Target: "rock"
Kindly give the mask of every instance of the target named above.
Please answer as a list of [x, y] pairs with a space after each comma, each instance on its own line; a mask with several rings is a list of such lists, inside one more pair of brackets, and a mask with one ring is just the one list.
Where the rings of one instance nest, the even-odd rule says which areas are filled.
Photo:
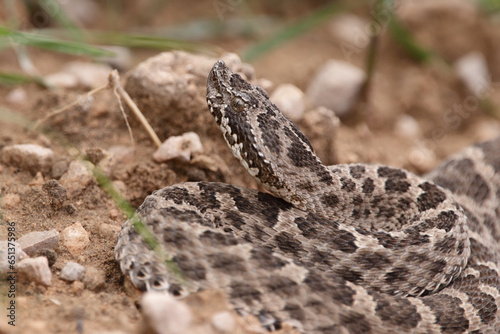
[[53, 86], [63, 88], [73, 88], [79, 85], [90, 88], [96, 88], [105, 85], [108, 81], [109, 74], [112, 69], [108, 65], [102, 64], [78, 61], [73, 61], [68, 63], [63, 67], [62, 71], [46, 76], [45, 80], [49, 86]]
[[[126, 83], [125, 89], [137, 104], [160, 138], [167, 138], [173, 135], [179, 135], [185, 132], [193, 131], [203, 136], [211, 131], [215, 131], [217, 126], [209, 112], [200, 109], [201, 105], [205, 109], [206, 82], [208, 74], [217, 59], [178, 51], [164, 52], [141, 63], [131, 71]], [[249, 65], [243, 64], [236, 54], [223, 54], [221, 57], [231, 69], [241, 74], [248, 79], [254, 79], [253, 68]], [[129, 120], [133, 124], [138, 122], [132, 115]]]
[[134, 156], [134, 148], [130, 147], [122, 146], [114, 146], [108, 150], [103, 152], [103, 158], [98, 162], [97, 166], [102, 170], [104, 174], [113, 179], [115, 170], [118, 165], [122, 165], [133, 160]]
[[18, 239], [18, 242], [25, 253], [26, 252], [29, 256], [34, 256], [37, 252], [43, 249], [54, 249], [58, 246], [60, 238], [59, 232], [56, 230], [51, 230], [49, 231], [31, 232], [25, 235]]
[[70, 282], [77, 281], [81, 280], [84, 276], [85, 272], [85, 267], [75, 262], [69, 261], [62, 270], [61, 273], [60, 278], [66, 281]]
[[[15, 266], [22, 260], [28, 256], [22, 249], [18, 242], [10, 242], [6, 240], [2, 240], [4, 241], [0, 241], [0, 278], [5, 278], [8, 271], [15, 271], [15, 268], [10, 265]], [[14, 254], [14, 259], [8, 257]], [[14, 248], [13, 250], [8, 248]]]
[[419, 139], [422, 135], [422, 131], [418, 122], [412, 117], [408, 115], [403, 114], [398, 116], [395, 122], [394, 131], [397, 136], [414, 140]]
[[106, 45], [100, 45], [99, 48], [112, 52], [116, 55], [112, 56], [102, 56], [97, 58], [97, 60], [119, 70], [120, 71], [124, 71], [128, 70], [131, 66], [132, 62], [132, 54], [130, 49], [125, 47], [120, 46]]
[[105, 276], [104, 272], [100, 270], [90, 266], [85, 269], [86, 270], [85, 274], [83, 278], [83, 284], [84, 282], [86, 288], [92, 291], [96, 292], [100, 290], [104, 287], [105, 283]]
[[437, 164], [437, 160], [434, 152], [427, 147], [424, 143], [418, 142], [415, 146], [410, 149], [408, 156], [408, 162], [421, 173], [427, 172], [433, 168]]
[[6, 101], [11, 104], [14, 105], [21, 105], [27, 101], [27, 93], [25, 89], [21, 87], [17, 87], [9, 92], [6, 97]]
[[17, 268], [20, 274], [26, 276], [29, 280], [45, 286], [51, 286], [51, 281], [52, 275], [49, 267], [47, 257], [38, 257], [36, 258], [26, 258], [18, 263]]
[[219, 333], [233, 333], [236, 327], [236, 321], [234, 316], [231, 312], [227, 311], [217, 312], [211, 319], [211, 324], [215, 330]]
[[98, 232], [104, 237], [109, 240], [116, 240], [117, 237], [121, 229], [121, 227], [108, 224], [104, 223], [100, 223], [99, 225], [98, 223]]
[[144, 321], [146, 326], [156, 333], [161, 334], [179, 334], [188, 333], [190, 325], [192, 320], [192, 316], [190, 311], [186, 304], [181, 301], [177, 300], [168, 293], [152, 292], [146, 292], [142, 297], [140, 304], [141, 304], [141, 311], [144, 317]]
[[94, 180], [94, 177], [91, 171], [93, 166], [90, 162], [84, 161], [74, 161], [70, 163], [68, 170], [65, 174], [61, 176], [60, 180], [60, 184], [65, 187], [68, 193], [68, 197], [71, 199], [83, 192], [87, 186], [91, 184]]
[[66, 188], [61, 185], [57, 180], [51, 180], [48, 181], [43, 184], [42, 189], [48, 194], [52, 208], [56, 210], [59, 210], [67, 199], [67, 193]]
[[48, 249], [42, 249], [36, 252], [36, 256], [42, 256], [46, 257], [48, 261], [49, 267], [51, 267], [56, 263], [57, 259], [57, 254], [54, 250]]
[[485, 96], [490, 87], [490, 76], [485, 57], [480, 52], [471, 52], [457, 60], [454, 65], [455, 70], [458, 76], [463, 82], [470, 92], [479, 97]]
[[168, 138], [157, 150], [153, 155], [153, 159], [158, 162], [164, 162], [173, 159], [178, 159], [185, 162], [189, 162], [193, 154], [202, 152], [203, 148], [199, 137], [196, 133], [192, 132], [187, 132], [180, 136], [173, 136]]
[[64, 229], [61, 233], [61, 237], [64, 245], [73, 256], [80, 255], [90, 243], [89, 235], [88, 233], [79, 222], [78, 222]]
[[304, 100], [304, 93], [297, 87], [291, 84], [284, 84], [277, 87], [271, 95], [270, 98], [273, 103], [288, 117], [294, 121], [302, 119], [304, 112], [305, 105]]
[[366, 76], [362, 70], [346, 62], [334, 60], [330, 60], [319, 69], [309, 84], [306, 95], [309, 99], [318, 106], [323, 106], [334, 111], [336, 115], [340, 117], [345, 116], [351, 109], [355, 103]]
[[45, 182], [44, 178], [41, 172], [40, 171], [36, 173], [36, 174], [33, 178], [28, 184], [31, 186], [41, 187]]
[[358, 55], [369, 45], [370, 37], [374, 34], [370, 29], [370, 24], [358, 16], [351, 14], [341, 14], [333, 18], [328, 25], [328, 31], [333, 38], [337, 39], [341, 50], [346, 60], [350, 62], [353, 55]]
[[1, 197], [0, 196], [1, 202], [1, 208], [6, 209], [12, 209], [18, 206], [20, 202], [20, 198], [19, 195], [15, 194], [6, 194]]
[[69, 73], [59, 72], [45, 76], [44, 81], [49, 87], [66, 88], [75, 88], [78, 84], [78, 79], [73, 75]]
[[30, 171], [33, 176], [39, 171], [45, 174], [49, 173], [51, 169], [54, 154], [52, 150], [35, 144], [18, 144], [4, 147], [1, 153], [3, 162], [8, 165], [12, 165], [21, 169]]
[[60, 178], [63, 174], [67, 172], [69, 164], [68, 161], [64, 160], [59, 160], [55, 162], [52, 164], [51, 174], [54, 179], [60, 179]]
[[340, 121], [333, 111], [324, 107], [317, 107], [306, 112], [301, 123], [300, 124], [323, 163], [327, 165], [332, 165], [337, 163], [336, 153], [334, 144]]

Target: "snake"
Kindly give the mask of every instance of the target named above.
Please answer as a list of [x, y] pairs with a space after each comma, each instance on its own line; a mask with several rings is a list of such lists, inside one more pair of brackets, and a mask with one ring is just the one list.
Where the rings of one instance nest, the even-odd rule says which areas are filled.
[[[232, 153], [266, 191], [260, 191], [217, 182], [189, 182], [171, 185], [149, 195], [122, 227], [115, 249], [115, 257], [122, 271], [138, 289], [145, 291], [163, 291], [179, 298], [202, 290], [218, 289], [224, 292], [234, 310], [242, 315], [254, 315], [267, 330], [281, 329], [286, 323], [302, 333], [500, 333], [500, 244], [500, 138], [473, 145], [453, 156], [422, 177], [402, 169], [369, 163], [323, 165], [307, 138], [270, 100], [264, 89], [250, 83], [219, 59], [210, 71], [207, 82], [207, 105]], [[138, 219], [157, 240], [157, 248], [152, 247], [133, 226]], [[158, 247], [166, 255], [166, 259], [157, 252]]]

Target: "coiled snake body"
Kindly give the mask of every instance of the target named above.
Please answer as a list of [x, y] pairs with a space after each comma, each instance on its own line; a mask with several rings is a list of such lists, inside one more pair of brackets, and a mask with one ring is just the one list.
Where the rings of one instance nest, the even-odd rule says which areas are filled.
[[494, 333], [500, 331], [500, 278], [498, 269], [500, 249], [500, 139], [473, 146], [444, 163], [424, 178], [400, 169], [377, 165], [363, 164], [324, 166], [315, 154], [306, 136], [269, 101], [267, 94], [260, 88], [250, 84], [220, 61], [214, 65], [207, 82], [207, 101], [229, 147], [249, 173], [258, 179], [270, 194], [220, 183], [185, 183], [164, 188], [147, 197], [135, 214], [160, 241], [162, 247], [182, 272], [184, 279], [169, 270], [136, 232], [130, 219], [123, 227], [114, 253], [122, 270], [138, 288], [145, 290], [167, 290], [175, 296], [211, 287], [224, 290], [236, 311], [256, 315], [267, 327], [278, 328], [285, 320], [306, 333]]

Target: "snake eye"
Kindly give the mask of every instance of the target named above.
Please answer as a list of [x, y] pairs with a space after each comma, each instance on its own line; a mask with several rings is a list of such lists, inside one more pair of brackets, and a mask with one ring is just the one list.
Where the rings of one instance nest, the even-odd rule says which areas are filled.
[[237, 112], [241, 112], [243, 111], [245, 107], [245, 103], [243, 99], [240, 97], [234, 97], [230, 102], [230, 104], [233, 110]]

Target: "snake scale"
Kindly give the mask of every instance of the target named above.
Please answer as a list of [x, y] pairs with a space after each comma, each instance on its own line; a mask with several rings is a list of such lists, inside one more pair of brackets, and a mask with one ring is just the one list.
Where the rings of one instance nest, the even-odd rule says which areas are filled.
[[219, 60], [209, 74], [207, 85], [208, 105], [231, 151], [252, 176], [258, 179], [268, 193], [220, 183], [201, 182], [177, 184], [156, 191], [145, 200], [135, 213], [158, 239], [163, 249], [182, 272], [182, 279], [165, 266], [134, 229], [131, 219], [123, 225], [115, 251], [115, 258], [136, 287], [143, 290], [165, 290], [176, 296], [210, 288], [223, 289], [239, 314], [253, 314], [269, 329], [279, 329], [285, 321], [306, 333], [500, 333], [500, 244], [500, 138], [470, 147], [445, 162], [423, 178], [401, 169], [372, 164], [322, 165], [305, 135], [271, 103], [263, 89], [249, 83]]

